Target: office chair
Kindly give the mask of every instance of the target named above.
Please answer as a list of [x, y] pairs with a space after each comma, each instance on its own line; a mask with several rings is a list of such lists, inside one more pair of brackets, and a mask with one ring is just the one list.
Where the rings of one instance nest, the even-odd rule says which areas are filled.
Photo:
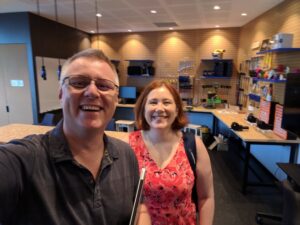
[[40, 125], [49, 126], [53, 126], [55, 125], [54, 120], [55, 114], [51, 113], [47, 113], [43, 116], [42, 123], [41, 121]]
[[272, 220], [281, 221], [283, 225], [300, 225], [300, 192], [293, 187], [293, 183], [287, 180], [282, 181], [283, 197], [283, 212], [282, 216], [267, 213], [259, 212], [256, 213], [256, 220], [257, 224], [264, 224], [263, 222], [263, 218], [267, 218]]

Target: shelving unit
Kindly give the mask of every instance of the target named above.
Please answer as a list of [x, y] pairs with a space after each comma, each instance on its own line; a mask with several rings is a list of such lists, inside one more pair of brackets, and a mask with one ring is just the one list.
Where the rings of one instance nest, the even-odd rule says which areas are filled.
[[193, 104], [194, 94], [194, 62], [190, 60], [184, 60], [179, 62], [178, 73], [178, 90], [181, 98], [187, 105], [191, 105]]
[[111, 63], [114, 65], [117, 72], [119, 75], [119, 68], [120, 60], [112, 59], [111, 59]]
[[240, 73], [239, 76], [238, 93], [237, 105], [243, 105], [241, 106], [246, 107], [248, 102], [248, 97], [250, 89], [251, 77], [247, 75], [244, 73]]
[[231, 77], [227, 77], [213, 76], [201, 76], [200, 79], [226, 79], [224, 80], [228, 79], [231, 79]]
[[229, 79], [232, 75], [233, 67], [233, 60], [231, 59], [202, 59], [201, 61], [201, 65], [202, 71], [201, 69], [200, 76], [201, 76], [209, 78], [220, 78], [220, 77]]
[[274, 51], [274, 53], [287, 52], [300, 51], [300, 48], [278, 48], [276, 49], [271, 49], [263, 51], [258, 52], [256, 53], [257, 55], [269, 53], [273, 53]]
[[147, 77], [152, 76], [155, 74], [155, 70], [153, 66], [154, 61], [153, 60], [145, 59], [143, 60], [125, 60], [129, 62], [129, 64], [127, 68], [127, 72], [128, 76], [138, 76]]
[[[300, 48], [279, 48], [277, 49], [271, 49], [263, 51], [257, 52], [255, 57], [251, 57], [251, 59], [245, 61], [243, 67], [243, 71], [246, 75], [240, 77], [238, 95], [238, 104], [242, 104], [245, 107], [250, 104], [258, 108], [259, 106], [259, 102], [261, 98], [261, 87], [266, 86], [272, 84], [273, 86], [273, 96], [272, 101], [275, 101], [281, 103], [283, 102], [283, 96], [285, 89], [285, 80], [267, 79], [252, 77], [254, 72], [256, 68], [264, 68], [269, 69], [274, 67], [273, 63], [273, 59], [276, 54], [286, 54], [290, 52], [300, 52]], [[246, 83], [247, 88], [246, 89], [243, 87], [243, 83]], [[278, 58], [276, 62], [278, 64]]]

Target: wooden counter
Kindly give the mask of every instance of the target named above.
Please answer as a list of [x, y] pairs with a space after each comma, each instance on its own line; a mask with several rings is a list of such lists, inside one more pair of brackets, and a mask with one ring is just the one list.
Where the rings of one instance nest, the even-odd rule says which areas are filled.
[[135, 104], [122, 104], [118, 103], [117, 106], [117, 107], [126, 108], [134, 108], [135, 106]]
[[[34, 125], [24, 124], [12, 124], [8, 125], [2, 126], [0, 128], [0, 143], [4, 143], [8, 142], [13, 139], [20, 139], [26, 136], [33, 134], [42, 134], [54, 128], [55, 127], [47, 126]], [[123, 140], [127, 138], [128, 133], [123, 132], [109, 131], [105, 131], [106, 134], [113, 137]]]
[[299, 138], [295, 140], [285, 140], [278, 136], [271, 130], [264, 131], [251, 124], [247, 122], [246, 118], [246, 114], [241, 114], [234, 111], [218, 110], [214, 110], [213, 112], [214, 116], [227, 126], [229, 128], [231, 128], [231, 123], [236, 122], [240, 124], [240, 125], [247, 126], [250, 128], [248, 129], [243, 129], [243, 131], [232, 131], [245, 142], [260, 142], [264, 143], [268, 142], [277, 143], [294, 143], [298, 144], [300, 143], [300, 139]]

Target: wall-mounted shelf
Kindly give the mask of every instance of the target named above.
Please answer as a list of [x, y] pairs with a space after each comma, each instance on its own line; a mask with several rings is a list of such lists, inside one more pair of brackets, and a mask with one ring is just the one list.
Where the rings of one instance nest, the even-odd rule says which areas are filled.
[[200, 79], [231, 79], [231, 77], [227, 77], [215, 75], [216, 76], [201, 76]]
[[111, 62], [115, 67], [118, 74], [119, 74], [119, 69], [118, 69], [120, 62], [120, 60], [114, 59], [109, 60], [111, 61]]
[[201, 59], [202, 62], [231, 62], [234, 60], [230, 59]]
[[256, 53], [257, 55], [269, 53], [275, 52], [273, 53], [287, 52], [300, 51], [300, 48], [279, 48], [277, 49], [271, 49], [263, 51], [258, 52]]
[[248, 99], [258, 102], [260, 102], [260, 97], [261, 99], [260, 95], [255, 94], [251, 93], [249, 93], [248, 97], [250, 98]]
[[202, 75], [203, 77], [216, 78], [226, 77], [230, 77], [232, 76], [233, 68], [233, 60], [231, 59], [203, 59], [201, 60], [202, 68], [202, 74], [199, 75]]
[[254, 77], [252, 78], [254, 82], [263, 82], [278, 83], [285, 83], [286, 81], [287, 80], [282, 80], [268, 79], [256, 78]]
[[139, 60], [133, 60], [129, 59], [131, 60], [126, 60], [124, 61], [129, 61], [129, 64], [127, 68], [127, 72], [128, 76], [132, 76], [139, 77], [137, 76], [146, 77], [152, 76], [155, 74], [155, 70], [153, 66], [151, 65], [155, 62], [152, 60], [147, 59]]

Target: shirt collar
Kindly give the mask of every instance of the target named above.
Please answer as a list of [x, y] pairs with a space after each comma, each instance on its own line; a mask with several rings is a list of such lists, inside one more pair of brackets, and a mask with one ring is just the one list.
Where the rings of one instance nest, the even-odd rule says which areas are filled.
[[[47, 133], [49, 137], [49, 151], [51, 156], [55, 162], [59, 162], [68, 160], [72, 160], [74, 159], [69, 147], [68, 143], [63, 131], [63, 120], [61, 120], [56, 126], [55, 128]], [[112, 161], [118, 158], [119, 156], [118, 150], [118, 146], [115, 145], [115, 143], [111, 141], [111, 137], [107, 136], [104, 132], [104, 137], [103, 137], [105, 148], [104, 156], [110, 161]]]

